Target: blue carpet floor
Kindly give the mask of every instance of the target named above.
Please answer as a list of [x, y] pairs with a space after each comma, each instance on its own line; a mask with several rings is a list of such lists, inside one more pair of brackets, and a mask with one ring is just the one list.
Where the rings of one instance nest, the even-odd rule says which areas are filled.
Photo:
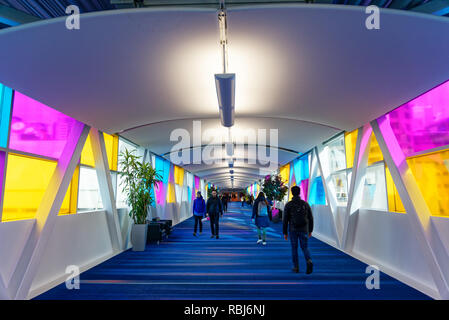
[[189, 219], [176, 226], [173, 233], [166, 242], [147, 246], [146, 252], [133, 252], [129, 250], [81, 274], [81, 285], [79, 290], [69, 290], [62, 284], [39, 296], [35, 299], [231, 299], [235, 300], [266, 299], [429, 299], [429, 297], [382, 273], [379, 290], [368, 290], [365, 285], [366, 275], [366, 265], [334, 248], [314, 238], [309, 239], [310, 248], [315, 266], [313, 275], [305, 275], [305, 263], [300, 253], [300, 274], [291, 273], [291, 251], [289, 242], [283, 240], [281, 234], [282, 228], [281, 223], [271, 224], [268, 234], [267, 246], [256, 245], [257, 234], [254, 226], [250, 224], [250, 208], [241, 209], [239, 203], [232, 203], [220, 222], [220, 239], [210, 239], [210, 226], [205, 224], [202, 236], [193, 237], [193, 219]]

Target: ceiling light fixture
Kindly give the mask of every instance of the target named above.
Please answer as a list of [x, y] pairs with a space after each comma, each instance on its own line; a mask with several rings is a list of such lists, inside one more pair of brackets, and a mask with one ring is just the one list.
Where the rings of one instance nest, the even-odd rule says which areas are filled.
[[234, 125], [235, 105], [235, 74], [227, 72], [228, 59], [227, 54], [227, 46], [228, 42], [227, 35], [227, 25], [225, 4], [224, 0], [220, 0], [220, 7], [218, 15], [218, 19], [220, 35], [220, 45], [222, 49], [222, 55], [223, 73], [219, 74], [215, 74], [215, 82], [217, 94], [221, 124], [226, 127], [230, 127]]

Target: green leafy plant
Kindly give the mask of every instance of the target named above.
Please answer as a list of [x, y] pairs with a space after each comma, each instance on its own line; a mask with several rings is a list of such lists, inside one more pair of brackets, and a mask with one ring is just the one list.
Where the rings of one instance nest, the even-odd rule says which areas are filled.
[[285, 185], [280, 175], [266, 175], [262, 185], [262, 190], [265, 194], [266, 198], [269, 200], [282, 201], [285, 197], [288, 191], [288, 186]]
[[120, 153], [121, 160], [119, 164], [121, 170], [120, 175], [122, 179], [121, 185], [124, 193], [127, 194], [127, 203], [130, 208], [129, 215], [133, 220], [135, 224], [145, 224], [149, 206], [154, 205], [154, 193], [150, 191], [154, 184], [162, 180], [162, 176], [152, 167], [150, 163], [145, 163], [140, 161], [141, 157], [134, 154], [134, 150], [129, 151], [126, 149]]
[[216, 191], [218, 195], [218, 190], [216, 188], [212, 187], [210, 187], [209, 189], [208, 187], [207, 194], [207, 198], [211, 198], [212, 196], [212, 191]]

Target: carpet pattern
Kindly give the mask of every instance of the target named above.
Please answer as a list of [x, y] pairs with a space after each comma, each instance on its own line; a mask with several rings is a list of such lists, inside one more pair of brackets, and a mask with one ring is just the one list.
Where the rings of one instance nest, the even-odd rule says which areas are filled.
[[228, 211], [220, 220], [220, 239], [210, 239], [210, 224], [204, 224], [203, 234], [197, 238], [193, 236], [193, 219], [189, 219], [177, 225], [169, 239], [161, 243], [148, 245], [145, 252], [126, 251], [99, 265], [81, 274], [80, 290], [68, 290], [64, 283], [35, 298], [38, 299], [206, 299], [258, 300], [263, 299], [285, 300], [298, 299], [430, 299], [428, 296], [382, 273], [380, 277], [380, 290], [368, 290], [365, 285], [367, 276], [365, 264], [314, 238], [310, 238], [309, 245], [314, 263], [314, 274], [305, 275], [305, 262], [300, 251], [300, 274], [291, 273], [291, 254], [290, 243], [282, 239], [282, 223], [271, 224], [267, 234], [267, 245], [256, 244], [257, 234], [255, 227], [250, 220], [251, 212], [249, 207], [241, 208], [239, 203], [230, 203]]

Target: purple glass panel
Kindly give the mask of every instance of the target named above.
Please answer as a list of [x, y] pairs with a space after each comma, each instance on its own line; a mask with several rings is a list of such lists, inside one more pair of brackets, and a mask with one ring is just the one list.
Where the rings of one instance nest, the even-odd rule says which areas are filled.
[[[2, 191], [3, 183], [4, 173], [5, 165], [5, 161], [6, 153], [1, 151], [0, 152], [0, 196], [1, 196], [3, 189]], [[1, 198], [0, 201], [0, 205], [2, 205], [1, 202]], [[2, 209], [0, 206], [0, 210]]]
[[169, 164], [169, 183], [175, 183], [174, 178], [174, 165], [170, 163]]
[[407, 103], [387, 114], [386, 117], [406, 157], [418, 152], [442, 146], [449, 145], [449, 81], [448, 81]]
[[9, 147], [13, 149], [39, 155], [46, 156], [58, 159], [63, 151], [72, 128], [77, 121], [76, 120], [61, 113], [16, 91], [14, 95], [12, 120], [11, 125], [10, 142]]
[[300, 185], [301, 191], [301, 195], [300, 193], [301, 199], [305, 199], [307, 202], [308, 187], [309, 183], [309, 179], [304, 179], [306, 180], [302, 180]]
[[155, 187], [154, 188], [156, 196], [156, 203], [160, 205], [164, 205], [165, 203], [166, 196], [167, 190], [167, 184], [165, 184], [161, 181], [155, 183]]
[[198, 190], [200, 189], [200, 178], [196, 176], [194, 177], [195, 183], [195, 189]]

